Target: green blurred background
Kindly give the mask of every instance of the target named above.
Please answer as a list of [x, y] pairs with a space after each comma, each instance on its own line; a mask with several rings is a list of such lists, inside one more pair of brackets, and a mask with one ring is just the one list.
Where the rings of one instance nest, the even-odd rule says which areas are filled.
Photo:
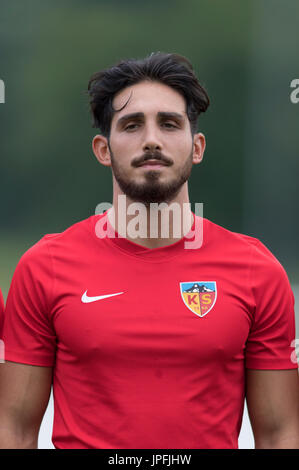
[[72, 224], [93, 214], [98, 203], [112, 201], [111, 171], [99, 165], [92, 153], [91, 141], [96, 132], [91, 126], [86, 89], [91, 74], [123, 58], [142, 57], [154, 51], [175, 52], [190, 58], [201, 82], [207, 89], [211, 102], [208, 112], [200, 117], [199, 127], [208, 139], [204, 162], [193, 170], [190, 186], [191, 203], [204, 202], [204, 216], [228, 229], [257, 237], [272, 251], [285, 267], [295, 292], [299, 283], [298, 252], [299, 228], [298, 210], [299, 138], [299, 106], [290, 102], [290, 81], [299, 77], [298, 58], [299, 36], [298, 32], [299, 4], [298, 0], [212, 0], [153, 0], [148, 3], [130, 0], [26, 0], [0, 1], [0, 76], [6, 87], [5, 104], [0, 105], [0, 197], [1, 204], [0, 237], [0, 285], [6, 298], [13, 271], [22, 253], [46, 233], [62, 231]]

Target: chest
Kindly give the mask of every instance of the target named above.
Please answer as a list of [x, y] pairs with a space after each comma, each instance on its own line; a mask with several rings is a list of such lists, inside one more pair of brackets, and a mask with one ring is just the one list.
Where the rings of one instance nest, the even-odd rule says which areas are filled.
[[156, 361], [170, 365], [188, 367], [208, 360], [226, 363], [230, 360], [242, 359], [251, 321], [250, 310], [250, 293], [245, 274], [240, 266], [227, 265], [225, 269], [206, 263], [176, 263], [171, 265], [166, 263], [156, 264], [148, 263], [100, 262], [92, 263], [78, 262], [73, 268], [58, 276], [52, 319], [57, 337], [58, 353], [77, 362], [88, 361], [118, 363], [135, 364], [144, 367]]

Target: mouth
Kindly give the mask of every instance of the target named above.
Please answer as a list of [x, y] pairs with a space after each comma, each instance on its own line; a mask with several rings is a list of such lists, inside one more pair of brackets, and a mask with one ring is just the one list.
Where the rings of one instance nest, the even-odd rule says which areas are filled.
[[137, 166], [144, 168], [152, 169], [159, 169], [166, 166], [170, 166], [160, 160], [152, 159], [150, 160], [148, 160]]

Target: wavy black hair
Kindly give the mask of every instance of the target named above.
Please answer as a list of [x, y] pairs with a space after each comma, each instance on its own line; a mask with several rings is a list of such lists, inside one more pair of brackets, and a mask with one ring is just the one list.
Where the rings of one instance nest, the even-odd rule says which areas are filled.
[[188, 59], [183, 56], [176, 54], [157, 52], [143, 59], [133, 59], [123, 60], [110, 68], [94, 73], [91, 77], [88, 84], [89, 103], [93, 119], [92, 127], [99, 128], [104, 136], [109, 137], [112, 117], [115, 112], [121, 110], [115, 110], [112, 104], [114, 96], [119, 92], [127, 87], [138, 83], [147, 80], [160, 82], [173, 88], [185, 98], [187, 115], [190, 122], [191, 130], [192, 134], [196, 133], [199, 114], [206, 111], [210, 103], [209, 98], [206, 91], [199, 82]]

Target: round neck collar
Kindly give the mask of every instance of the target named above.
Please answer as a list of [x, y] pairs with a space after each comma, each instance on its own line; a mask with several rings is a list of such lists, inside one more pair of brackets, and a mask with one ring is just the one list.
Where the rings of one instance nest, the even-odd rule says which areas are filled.
[[203, 224], [204, 218], [198, 216], [193, 213], [193, 223], [189, 232], [183, 237], [177, 241], [168, 245], [155, 248], [151, 248], [145, 247], [126, 238], [121, 236], [112, 226], [107, 215], [107, 212], [96, 216], [94, 231], [97, 238], [105, 239], [105, 242], [110, 244], [129, 255], [152, 261], [161, 261], [167, 258], [177, 256], [181, 254], [199, 249], [202, 245]]

